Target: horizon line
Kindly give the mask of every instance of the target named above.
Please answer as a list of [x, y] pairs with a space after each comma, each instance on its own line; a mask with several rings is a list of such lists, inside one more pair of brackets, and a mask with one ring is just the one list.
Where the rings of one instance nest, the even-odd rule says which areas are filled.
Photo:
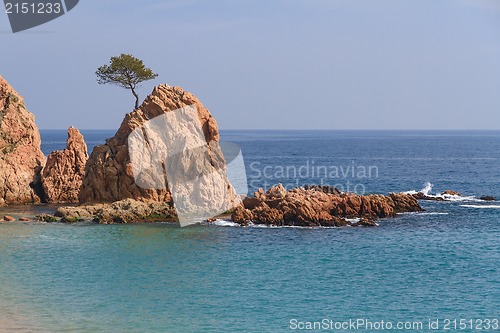
[[[301, 129], [292, 128], [288, 129], [278, 129], [274, 128], [264, 129], [249, 129], [227, 128], [219, 128], [219, 131], [500, 131], [500, 128], [494, 129], [466, 129], [468, 128], [460, 129], [442, 129], [438, 128], [434, 129], [399, 129], [395, 128], [383, 129], [335, 129], [313, 129], [315, 128]], [[107, 128], [92, 129], [90, 128], [80, 128], [74, 127], [81, 131], [116, 131], [119, 129]], [[67, 128], [39, 128], [39, 130], [48, 131], [66, 131], [69, 127]]]

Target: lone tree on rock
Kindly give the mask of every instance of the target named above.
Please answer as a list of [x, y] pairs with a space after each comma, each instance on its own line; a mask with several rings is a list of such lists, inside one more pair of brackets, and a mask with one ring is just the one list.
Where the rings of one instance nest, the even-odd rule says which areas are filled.
[[109, 83], [118, 85], [126, 89], [130, 89], [136, 100], [135, 103], [135, 109], [139, 108], [139, 97], [135, 90], [141, 82], [151, 80], [157, 77], [158, 75], [144, 65], [143, 61], [128, 54], [122, 54], [118, 57], [112, 57], [109, 65], [104, 65], [98, 68], [96, 72], [98, 84], [105, 84]]

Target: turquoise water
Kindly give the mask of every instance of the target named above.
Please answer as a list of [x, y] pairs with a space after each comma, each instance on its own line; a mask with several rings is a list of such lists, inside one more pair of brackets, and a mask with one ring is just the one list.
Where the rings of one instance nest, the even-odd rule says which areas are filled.
[[[0, 224], [0, 331], [41, 332], [292, 332], [290, 321], [353, 320], [364, 318], [370, 321], [423, 322], [423, 328], [415, 331], [427, 332], [429, 319], [492, 319], [500, 317], [500, 251], [499, 240], [500, 202], [482, 203], [472, 197], [453, 202], [424, 202], [425, 213], [402, 215], [395, 219], [381, 220], [379, 228], [340, 228], [328, 229], [197, 226], [182, 228], [166, 224], [142, 225], [77, 225], [8, 223]], [[452, 188], [472, 196], [497, 194], [500, 133], [371, 133], [357, 136], [352, 133], [298, 132], [271, 133], [253, 132], [224, 132], [223, 136], [241, 145], [248, 165], [254, 161], [269, 161], [273, 165], [301, 163], [308, 158], [336, 165], [348, 163], [376, 163], [379, 167], [379, 176], [371, 179], [353, 179], [365, 185], [367, 192], [420, 189], [425, 181], [433, 182], [437, 189]], [[459, 332], [476, 332], [470, 328]]]

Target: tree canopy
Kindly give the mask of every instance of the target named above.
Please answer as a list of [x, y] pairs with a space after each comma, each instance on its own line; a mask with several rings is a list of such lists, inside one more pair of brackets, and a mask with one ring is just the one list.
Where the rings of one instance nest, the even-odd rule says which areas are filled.
[[109, 65], [104, 65], [98, 68], [96, 72], [98, 84], [114, 84], [122, 87], [126, 89], [130, 89], [136, 100], [135, 105], [136, 110], [139, 106], [139, 97], [135, 90], [139, 85], [142, 82], [155, 79], [158, 75], [144, 65], [142, 60], [136, 58], [129, 54], [122, 54], [118, 57], [111, 57]]

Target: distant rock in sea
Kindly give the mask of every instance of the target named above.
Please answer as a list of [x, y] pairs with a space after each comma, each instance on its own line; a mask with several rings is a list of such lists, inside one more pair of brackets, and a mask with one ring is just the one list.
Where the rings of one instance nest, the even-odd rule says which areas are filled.
[[39, 203], [43, 194], [40, 179], [40, 172], [44, 165], [46, 159], [40, 148], [40, 135], [34, 119], [34, 115], [26, 109], [23, 99], [9, 84], [5, 79], [0, 76], [0, 206], [8, 204], [18, 204]]
[[342, 193], [330, 190], [326, 191], [321, 187], [296, 188], [288, 191], [280, 184], [271, 188], [266, 192], [260, 189], [251, 197], [245, 199], [242, 206], [238, 207], [232, 215], [232, 221], [244, 225], [250, 223], [281, 226], [375, 226], [374, 220], [380, 218], [395, 217], [398, 213], [407, 212], [417, 212], [423, 210], [415, 197], [410, 194], [398, 193], [392, 193], [388, 196], [375, 194], [369, 195], [358, 195], [351, 193]]
[[42, 171], [42, 184], [45, 196], [45, 200], [49, 203], [77, 203], [80, 190], [85, 174], [85, 166], [88, 159], [87, 147], [82, 134], [76, 128], [72, 127], [68, 129], [68, 137], [66, 145], [66, 149], [52, 152], [48, 157], [46, 164]]

